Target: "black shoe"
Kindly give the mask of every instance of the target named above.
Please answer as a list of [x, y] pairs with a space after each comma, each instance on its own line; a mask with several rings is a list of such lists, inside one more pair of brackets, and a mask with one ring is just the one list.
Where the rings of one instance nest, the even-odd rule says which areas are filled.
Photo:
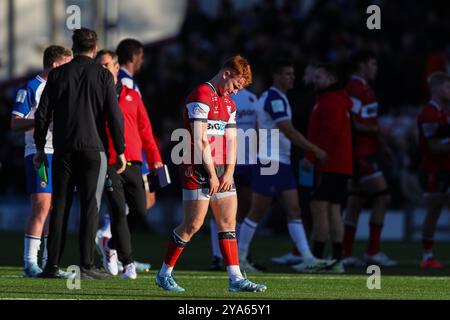
[[209, 268], [210, 271], [222, 271], [223, 267], [223, 259], [219, 258], [221, 257], [214, 256], [213, 259], [213, 260]]
[[108, 280], [112, 279], [112, 276], [106, 273], [100, 272], [100, 270], [94, 267], [89, 269], [87, 268], [81, 267], [81, 279], [88, 280]]
[[62, 279], [66, 279], [75, 278], [77, 274], [70, 272], [65, 272], [59, 269], [58, 265], [52, 265], [54, 266], [45, 267], [43, 271], [43, 272], [38, 275], [38, 278], [45, 278]]

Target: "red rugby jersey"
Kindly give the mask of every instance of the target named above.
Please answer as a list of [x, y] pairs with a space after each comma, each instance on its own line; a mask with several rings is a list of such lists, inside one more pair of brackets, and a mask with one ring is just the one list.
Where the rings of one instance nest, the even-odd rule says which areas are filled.
[[[354, 75], [348, 83], [345, 89], [349, 96], [352, 102], [351, 111], [356, 121], [364, 125], [371, 126], [378, 126], [378, 103], [374, 92], [365, 79]], [[360, 159], [377, 153], [378, 143], [377, 137], [372, 134], [362, 133], [358, 132], [355, 137], [354, 146], [354, 158]]]
[[434, 172], [443, 170], [447, 171], [450, 170], [450, 154], [437, 155], [432, 153], [428, 144], [428, 139], [440, 139], [442, 143], [450, 143], [450, 138], [449, 134], [450, 128], [450, 112], [448, 108], [444, 106], [441, 106], [436, 102], [432, 100], [423, 107], [419, 115], [417, 120], [420, 146], [422, 155], [421, 168], [428, 172]]
[[194, 121], [208, 122], [207, 137], [212, 149], [211, 151], [213, 159], [215, 165], [222, 165], [226, 164], [226, 143], [225, 132], [226, 128], [236, 127], [236, 107], [232, 99], [227, 96], [219, 96], [215, 89], [211, 84], [207, 82], [198, 86], [190, 93], [185, 102], [183, 117], [184, 121], [184, 127], [190, 132], [191, 136], [192, 155], [191, 160], [193, 164], [194, 157], [193, 140], [193, 135], [190, 124]]

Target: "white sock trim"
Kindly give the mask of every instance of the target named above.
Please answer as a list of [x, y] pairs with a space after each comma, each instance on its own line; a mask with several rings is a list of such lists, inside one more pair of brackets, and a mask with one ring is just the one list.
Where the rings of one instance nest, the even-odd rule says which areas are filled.
[[252, 228], [256, 229], [258, 225], [259, 224], [255, 222], [248, 218], [245, 218], [243, 222], [243, 224], [245, 224]]
[[24, 262], [25, 266], [27, 266], [32, 263], [36, 263], [37, 265], [38, 259], [38, 253], [40, 249], [41, 242], [41, 238], [36, 236], [25, 234], [24, 239]]
[[165, 263], [164, 262], [159, 272], [159, 276], [164, 277], [172, 274], [173, 270], [173, 267], [170, 266]]
[[231, 265], [226, 267], [227, 271], [228, 274], [232, 283], [236, 282], [240, 280], [244, 279], [244, 278], [240, 270], [240, 269], [239, 265]]
[[314, 257], [310, 250], [309, 244], [305, 233], [303, 225], [302, 220], [299, 220], [295, 219], [297, 220], [292, 220], [288, 222], [288, 227], [289, 233], [298, 250], [301, 254], [304, 259], [307, 260], [313, 259]]

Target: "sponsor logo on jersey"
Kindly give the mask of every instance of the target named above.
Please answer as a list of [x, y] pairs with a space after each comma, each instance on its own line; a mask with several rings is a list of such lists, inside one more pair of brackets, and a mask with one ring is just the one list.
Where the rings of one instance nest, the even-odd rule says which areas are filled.
[[271, 101], [272, 112], [277, 113], [284, 112], [285, 110], [283, 100], [279, 99], [278, 99]]
[[378, 113], [378, 103], [374, 102], [374, 103], [367, 104], [362, 106], [360, 114], [361, 114], [361, 117], [366, 119], [369, 118], [373, 118], [377, 117]]
[[193, 175], [193, 170], [192, 166], [188, 166], [185, 171], [185, 176], [188, 177], [192, 177]]
[[198, 115], [202, 113], [202, 110], [200, 106], [196, 105], [193, 109], [193, 111], [194, 115]]
[[22, 89], [18, 91], [16, 97], [16, 102], [20, 103], [24, 103], [27, 95], [27, 91], [24, 89]]
[[210, 120], [208, 121], [207, 134], [210, 135], [224, 135], [225, 131], [226, 123], [223, 121], [218, 121]]
[[129, 95], [128, 94], [125, 98], [125, 100], [129, 101], [129, 102], [133, 101], [132, 97]]

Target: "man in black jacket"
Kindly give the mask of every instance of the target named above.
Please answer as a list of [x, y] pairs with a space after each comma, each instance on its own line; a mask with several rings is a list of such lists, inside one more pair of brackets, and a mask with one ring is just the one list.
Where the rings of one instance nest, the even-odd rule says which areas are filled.
[[85, 279], [104, 279], [109, 277], [94, 268], [95, 233], [98, 225], [98, 213], [106, 174], [107, 162], [106, 155], [107, 141], [106, 124], [109, 129], [117, 156], [117, 173], [124, 172], [126, 164], [124, 153], [123, 117], [118, 104], [113, 78], [109, 71], [94, 62], [93, 58], [97, 51], [97, 36], [94, 31], [84, 28], [73, 31], [73, 45], [74, 59], [62, 68], [56, 68], [49, 75], [46, 88], [43, 92], [35, 119], [35, 130], [34, 137], [37, 149], [34, 161], [37, 168], [46, 163], [44, 149], [46, 133], [53, 119], [53, 138], [54, 154], [52, 167], [53, 171], [53, 195], [48, 242], [48, 262], [41, 276], [54, 278], [65, 277], [59, 269], [60, 260], [64, 248], [68, 217], [72, 202], [74, 188], [76, 185], [80, 201], [80, 221], [79, 240], [81, 263], [81, 276]]

